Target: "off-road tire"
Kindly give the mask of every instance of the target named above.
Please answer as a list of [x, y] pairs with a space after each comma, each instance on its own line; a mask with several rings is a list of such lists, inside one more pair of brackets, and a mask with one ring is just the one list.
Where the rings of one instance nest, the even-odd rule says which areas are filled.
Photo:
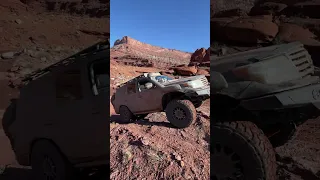
[[129, 123], [134, 121], [137, 118], [134, 115], [127, 106], [120, 106], [119, 112], [120, 114], [121, 122], [125, 123]]
[[74, 170], [59, 150], [54, 144], [47, 140], [40, 140], [33, 145], [30, 157], [31, 159], [31, 165], [32, 169], [35, 179], [40, 180], [46, 180], [45, 171], [44, 165], [43, 165], [46, 160], [46, 158], [50, 159], [55, 168], [56, 176], [57, 177], [52, 180], [66, 180], [73, 179], [76, 175]]
[[[277, 167], [274, 149], [268, 139], [256, 125], [247, 121], [237, 122], [229, 122], [212, 124], [211, 158], [213, 171], [211, 174], [211, 179], [214, 180], [224, 174], [232, 174], [232, 167], [238, 167], [238, 174], [242, 174], [245, 178], [236, 178], [234, 179], [257, 180], [277, 180], [276, 171]], [[229, 157], [224, 155], [230, 153], [232, 154]], [[220, 153], [222, 152], [229, 152], [227, 153]], [[229, 166], [227, 165], [229, 161]]]
[[[191, 125], [196, 119], [196, 114], [197, 116], [196, 110], [192, 102], [188, 100], [171, 100], [166, 107], [166, 110], [165, 110], [168, 121], [174, 126], [178, 128], [185, 128]], [[182, 110], [184, 113], [185, 118], [181, 119], [176, 118], [175, 113], [175, 112], [177, 109]]]

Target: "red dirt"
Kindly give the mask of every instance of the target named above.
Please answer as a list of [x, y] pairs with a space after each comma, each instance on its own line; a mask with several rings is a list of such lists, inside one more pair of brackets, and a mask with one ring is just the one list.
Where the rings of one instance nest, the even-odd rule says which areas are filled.
[[[166, 119], [165, 114], [161, 113], [150, 114], [145, 120], [140, 120], [131, 124], [124, 124], [112, 123], [110, 129], [111, 141], [110, 139], [111, 147], [110, 151], [111, 163], [111, 179], [119, 180], [131, 178], [144, 179], [142, 178], [151, 179], [209, 179], [210, 165], [210, 153], [209, 149], [210, 133], [210, 123], [208, 115], [210, 111], [208, 100], [198, 110], [198, 119], [193, 125], [185, 129], [181, 130], [176, 129], [171, 126]], [[118, 116], [113, 116], [112, 120], [117, 121]]]
[[[0, 55], [5, 52], [14, 52], [16, 55], [11, 59], [6, 59], [0, 58], [0, 119], [2, 119], [3, 112], [12, 97], [18, 96], [18, 91], [8, 86], [10, 80], [13, 80], [39, 68], [47, 66], [82, 49], [91, 45], [102, 39], [106, 39], [109, 35], [109, 18], [93, 16], [99, 11], [90, 11], [92, 14], [78, 14], [73, 12], [57, 10], [49, 11], [45, 5], [43, 0], [32, 1], [33, 3], [27, 5], [18, 0], [0, 0]], [[6, 167], [4, 173], [0, 175], [0, 180], [33, 180], [29, 167], [20, 167], [16, 161], [9, 142], [7, 138], [4, 134], [0, 125], [0, 144], [1, 148], [0, 159], [0, 170]], [[107, 11], [106, 4], [101, 4], [96, 0], [94, 5], [92, 3], [85, 8], [90, 8], [94, 6], [103, 7]], [[88, 179], [100, 179], [92, 176]], [[82, 7], [80, 2], [76, 7]], [[9, 74], [8, 70], [12, 70]], [[84, 175], [83, 176], [88, 178], [88, 176]]]

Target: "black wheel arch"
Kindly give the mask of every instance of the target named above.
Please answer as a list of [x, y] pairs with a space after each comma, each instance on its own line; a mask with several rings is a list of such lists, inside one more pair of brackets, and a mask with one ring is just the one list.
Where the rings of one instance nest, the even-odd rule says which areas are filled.
[[165, 94], [162, 98], [162, 107], [164, 111], [166, 108], [166, 107], [171, 100], [176, 99], [187, 99], [187, 95], [186, 97], [185, 93], [181, 92], [172, 92]]
[[31, 158], [32, 150], [34, 146], [37, 142], [44, 141], [50, 142], [53, 146], [55, 146], [58, 151], [64, 159], [68, 162], [70, 162], [66, 155], [65, 154], [57, 144], [54, 140], [47, 138], [37, 138], [33, 140], [30, 145], [29, 150], [29, 160], [28, 165], [31, 165]]

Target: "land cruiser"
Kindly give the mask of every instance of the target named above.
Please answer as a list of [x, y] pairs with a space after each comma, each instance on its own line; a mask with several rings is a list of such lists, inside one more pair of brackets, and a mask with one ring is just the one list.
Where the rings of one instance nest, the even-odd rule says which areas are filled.
[[314, 66], [311, 58], [308, 52], [300, 42], [291, 43], [276, 45], [248, 51], [216, 58], [212, 57], [211, 62], [211, 108], [211, 127], [212, 137], [211, 148], [212, 168], [211, 179], [220, 179], [273, 180], [277, 179], [276, 170], [276, 159], [273, 147], [281, 146], [294, 136], [296, 126], [311, 118], [319, 117], [320, 99], [320, 90], [319, 77], [314, 75]]
[[18, 99], [13, 101], [6, 111], [3, 118], [3, 126], [6, 134], [10, 140], [12, 148], [20, 165], [32, 167], [37, 179], [67, 180], [72, 179], [73, 171], [78, 168], [99, 167], [107, 165], [109, 161], [109, 134], [108, 130], [109, 124], [108, 104], [110, 87], [109, 84], [109, 41], [104, 42], [100, 42], [74, 55], [46, 68], [31, 74], [23, 80], [24, 84], [20, 91], [20, 95]]
[[162, 75], [159, 73], [145, 73], [121, 85], [120, 86], [112, 97], [111, 101], [116, 113], [120, 114], [122, 121], [129, 122], [134, 120], [137, 118], [143, 118], [149, 114], [149, 113], [165, 111], [168, 119], [170, 123], [178, 128], [186, 128], [192, 124], [196, 118], [196, 108], [200, 107], [203, 101], [210, 97], [210, 87], [207, 79], [205, 76], [201, 75], [178, 79], [173, 79], [167, 76]]

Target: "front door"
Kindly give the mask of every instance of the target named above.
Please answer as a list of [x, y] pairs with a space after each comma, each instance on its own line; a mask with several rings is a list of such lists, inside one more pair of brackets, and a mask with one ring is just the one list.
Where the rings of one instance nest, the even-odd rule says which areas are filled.
[[[138, 90], [138, 98], [139, 104], [143, 110], [143, 112], [147, 112], [160, 111], [162, 108], [162, 93], [160, 89], [160, 87], [158, 87], [151, 81], [149, 81], [145, 79], [142, 80], [138, 82], [140, 87]], [[152, 87], [145, 84], [148, 84], [146, 83], [152, 84]]]
[[[50, 135], [71, 162], [76, 163], [90, 161], [93, 157], [97, 155], [96, 144], [94, 141], [96, 138], [96, 128], [101, 126], [97, 126], [92, 119], [92, 113], [90, 107], [92, 103], [90, 98], [88, 98], [85, 86], [85, 81], [86, 77], [82, 71], [77, 68], [75, 69], [69, 69], [58, 74], [56, 81], [56, 107], [55, 120], [52, 125], [48, 124], [51, 128], [47, 127], [46, 129], [50, 131]], [[105, 130], [107, 130], [106, 126]]]

